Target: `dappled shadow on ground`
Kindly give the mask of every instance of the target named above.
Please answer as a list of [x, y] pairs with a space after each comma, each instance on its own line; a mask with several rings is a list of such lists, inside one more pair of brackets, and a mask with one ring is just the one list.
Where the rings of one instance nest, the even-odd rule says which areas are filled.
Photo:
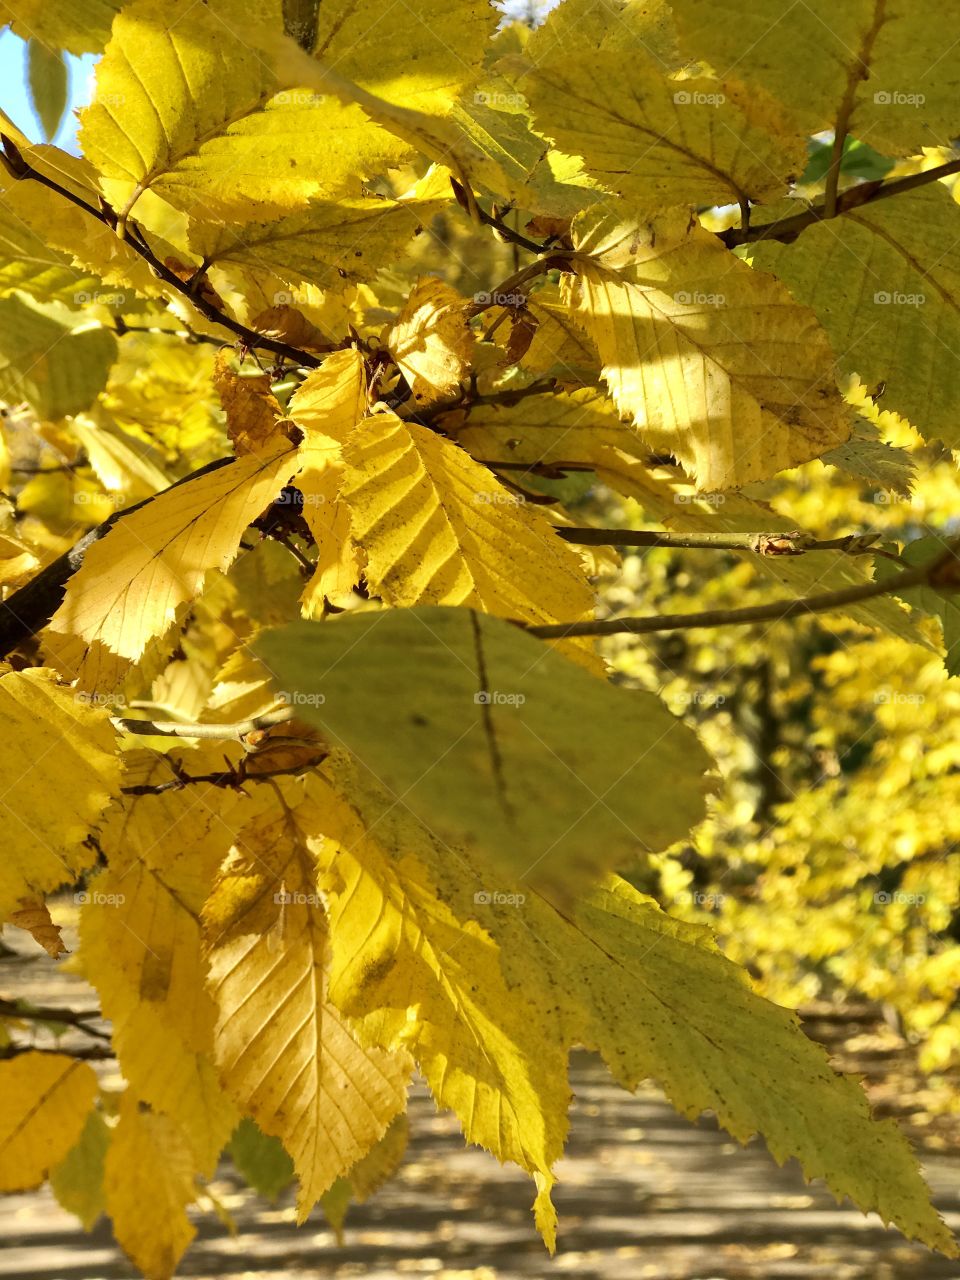
[[[825, 1280], [960, 1280], [960, 1265], [942, 1260], [847, 1206], [840, 1208], [822, 1187], [807, 1187], [795, 1164], [779, 1170], [758, 1140], [741, 1149], [707, 1120], [695, 1126], [676, 1114], [652, 1087], [632, 1097], [614, 1085], [597, 1058], [574, 1054], [572, 1076], [575, 1097], [569, 1145], [555, 1197], [561, 1220], [558, 1255], [551, 1263], [532, 1227], [530, 1180], [475, 1148], [465, 1148], [454, 1118], [437, 1112], [422, 1086], [411, 1099], [411, 1146], [401, 1172], [367, 1203], [351, 1209], [340, 1246], [318, 1210], [299, 1230], [295, 1225], [291, 1192], [272, 1207], [245, 1188], [226, 1164], [211, 1189], [237, 1225], [235, 1237], [211, 1210], [198, 1218], [198, 1236], [177, 1274], [197, 1280], [285, 1280], [360, 1276], [373, 1280], [422, 1275], [449, 1280], [552, 1280], [574, 1275], [579, 1280]], [[46, 1191], [0, 1198], [0, 1280], [135, 1280], [136, 1274], [117, 1249], [102, 1218], [88, 1237]], [[844, 1066], [889, 1080], [902, 1079], [905, 1087], [883, 1109], [908, 1112], [910, 1065], [874, 1020], [858, 1023], [851, 1014], [841, 1026], [814, 1026], [831, 1047], [859, 1045], [862, 1061], [847, 1051]], [[52, 964], [0, 960], [0, 994], [15, 989], [40, 1003], [84, 1004], [80, 980], [51, 972]], [[939, 1206], [955, 1231], [960, 1231], [960, 1153], [949, 1125], [932, 1144], [954, 1149], [928, 1154], [927, 1171]]]
[[[239, 1234], [235, 1239], [211, 1213], [201, 1220], [198, 1237], [180, 1268], [182, 1276], [255, 1280], [361, 1276], [376, 1280], [411, 1274], [474, 1279], [576, 1276], [580, 1280], [683, 1280], [713, 1277], [721, 1280], [835, 1277], [840, 1280], [960, 1277], [958, 1265], [937, 1258], [853, 1210], [837, 1207], [827, 1192], [805, 1186], [796, 1168], [777, 1169], [760, 1142], [741, 1149], [708, 1124], [688, 1125], [652, 1090], [633, 1098], [612, 1085], [597, 1062], [578, 1054], [574, 1072], [576, 1101], [569, 1149], [556, 1197], [561, 1219], [560, 1251], [551, 1264], [532, 1228], [529, 1181], [475, 1149], [465, 1149], [455, 1126], [418, 1087], [411, 1106], [412, 1136], [409, 1157], [398, 1177], [366, 1204], [352, 1209], [340, 1247], [318, 1212], [297, 1230], [289, 1194], [273, 1209], [244, 1189], [226, 1167], [213, 1188], [235, 1220]], [[85, 1237], [45, 1192], [0, 1200], [4, 1252], [0, 1257], [0, 1276], [25, 1280], [132, 1280], [136, 1275], [112, 1244], [106, 1222]], [[936, 1156], [928, 1167], [941, 1207], [960, 1229], [960, 1161]]]

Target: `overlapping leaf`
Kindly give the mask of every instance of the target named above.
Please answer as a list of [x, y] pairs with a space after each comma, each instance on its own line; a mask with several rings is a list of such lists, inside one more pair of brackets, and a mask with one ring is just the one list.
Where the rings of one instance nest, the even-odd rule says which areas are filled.
[[702, 817], [708, 759], [694, 736], [651, 695], [615, 689], [509, 624], [466, 609], [421, 608], [345, 617], [324, 623], [303, 622], [263, 634], [253, 646], [288, 692], [294, 690], [304, 718], [333, 742], [344, 746], [430, 828], [451, 843], [465, 843], [479, 851], [488, 866], [563, 892], [596, 871], [669, 846]]
[[268, 222], [226, 227], [201, 225], [191, 234], [192, 247], [212, 266], [227, 265], [240, 267], [244, 273], [255, 276], [270, 272], [288, 284], [309, 283], [325, 289], [372, 278], [379, 268], [397, 260], [407, 243], [438, 210], [443, 202], [427, 200], [391, 201], [368, 198], [349, 198], [338, 201], [315, 201], [305, 210]]
[[0, 394], [9, 402], [27, 401], [40, 417], [53, 420], [88, 409], [104, 386], [117, 352], [116, 340], [107, 329], [55, 303], [42, 305], [20, 296], [0, 297]]
[[141, 1110], [134, 1096], [127, 1092], [123, 1098], [119, 1120], [105, 1158], [104, 1193], [106, 1210], [111, 1217], [117, 1242], [146, 1277], [169, 1280], [197, 1230], [186, 1215], [186, 1206], [194, 1200], [196, 1167], [190, 1147], [182, 1130], [167, 1117]]
[[806, 229], [794, 244], [759, 243], [750, 252], [757, 266], [776, 273], [797, 299], [811, 306], [832, 339], [842, 370], [857, 373], [868, 386], [884, 382], [884, 406], [903, 414], [926, 435], [941, 437], [951, 447], [960, 443], [958, 424], [960, 393], [955, 378], [942, 376], [943, 360], [960, 348], [960, 274], [948, 249], [960, 234], [960, 209], [940, 184], [931, 185], [851, 212], [839, 219]]
[[327, 601], [342, 607], [360, 576], [360, 567], [352, 537], [349, 509], [339, 496], [344, 473], [341, 448], [367, 410], [367, 389], [364, 363], [356, 350], [332, 353], [321, 368], [307, 377], [289, 405], [290, 416], [305, 435], [298, 452], [299, 471], [296, 484], [303, 496], [303, 515], [314, 539], [316, 570], [302, 597], [304, 616], [321, 616]]
[[779, 0], [755, 0], [737, 9], [737, 22], [730, 22], [730, 8], [719, 0], [673, 0], [672, 6], [685, 53], [709, 61], [721, 77], [731, 70], [751, 83], [764, 86], [790, 109], [805, 134], [831, 128], [850, 133], [888, 155], [917, 153], [922, 146], [944, 145], [957, 134], [957, 102], [960, 72], [944, 54], [941, 25], [942, 10], [935, 0], [919, 0], [903, 6], [860, 0], [838, 5], [828, 0], [814, 0], [786, 8]]
[[615, 215], [585, 228], [580, 246], [599, 250], [595, 257], [576, 259], [576, 280], [569, 292], [570, 304], [601, 353], [604, 377], [622, 414], [632, 418], [646, 444], [676, 456], [704, 490], [731, 488], [771, 476], [781, 469], [813, 458], [849, 436], [848, 413], [836, 387], [833, 354], [813, 312], [795, 301], [777, 279], [744, 266], [707, 232], [693, 225], [684, 233], [678, 221], [631, 231], [628, 219], [619, 226]]
[[487, 0], [423, 0], [399, 14], [393, 0], [325, 0], [319, 9], [314, 57], [385, 100], [425, 112], [445, 113], [465, 83], [471, 82], [483, 61], [488, 39], [496, 28], [497, 14]]
[[[369, 122], [358, 108], [283, 82], [260, 52], [262, 41], [256, 21], [245, 22], [241, 3], [219, 3], [216, 10], [184, 0], [136, 0], [121, 11], [98, 69], [95, 102], [84, 111], [81, 138], [84, 153], [101, 172], [104, 189], [118, 209], [130, 209], [142, 191], [153, 190], [176, 207], [203, 217], [251, 221], [303, 208], [309, 199], [324, 193], [358, 194], [362, 173], [375, 174], [401, 154], [395, 139]], [[231, 21], [245, 26], [245, 41], [233, 33]]]
[[34, 38], [44, 41], [50, 48], [63, 49], [78, 55], [102, 50], [108, 38], [112, 21], [121, 6], [120, 0], [68, 0], [52, 5], [43, 0], [15, 0], [15, 3], [3, 3], [0, 7], [0, 23], [9, 23], [23, 39]]
[[299, 1177], [298, 1214], [302, 1221], [318, 1198], [378, 1141], [392, 1119], [403, 1110], [410, 1064], [406, 1054], [362, 1048], [327, 994], [325, 972], [329, 943], [327, 922], [317, 889], [313, 861], [294, 811], [270, 817], [242, 834], [204, 909], [211, 989], [219, 1010], [215, 1052], [226, 1089], [265, 1133], [280, 1137], [293, 1160]]
[[90, 1065], [63, 1054], [27, 1052], [0, 1063], [0, 1095], [4, 1100], [0, 1112], [0, 1191], [28, 1190], [40, 1185], [51, 1169], [61, 1161], [80, 1136], [95, 1098], [97, 1089], [96, 1077]]
[[[5, 920], [21, 899], [51, 891], [77, 878], [95, 860], [95, 851], [81, 844], [96, 819], [119, 792], [120, 770], [115, 748], [115, 735], [105, 712], [76, 697], [72, 691], [58, 686], [52, 671], [36, 670], [5, 674], [0, 681], [0, 709], [5, 729], [0, 758], [3, 779], [1, 804], [4, 826], [12, 835], [0, 871], [0, 913]], [[71, 778], [72, 786], [50, 793], [50, 778]]]
[[384, 411], [364, 421], [345, 446], [344, 500], [349, 507], [354, 538], [366, 554], [366, 572], [372, 587], [390, 603], [398, 605], [432, 604], [467, 605], [506, 617], [531, 621], [574, 620], [590, 613], [593, 597], [574, 554], [557, 539], [549, 525], [461, 450], [425, 428]]
[[323, 819], [318, 834], [325, 836], [319, 881], [328, 897], [332, 943], [330, 996], [351, 1019], [363, 1042], [411, 1052], [439, 1104], [456, 1112], [467, 1139], [541, 1177], [545, 1191], [540, 1204], [552, 1248], [555, 1221], [548, 1204], [553, 1164], [562, 1153], [569, 1099], [563, 1047], [545, 1035], [549, 1019], [544, 1006], [505, 986], [497, 949], [483, 929], [472, 922], [462, 923], [442, 901], [424, 869], [411, 857], [395, 862], [336, 790], [319, 780], [312, 791]]
[[725, 83], [703, 77], [684, 80], [668, 80], [660, 64], [640, 49], [627, 52], [569, 53], [530, 69], [515, 67], [516, 83], [529, 100], [538, 130], [564, 151], [583, 157], [586, 171], [610, 191], [655, 210], [681, 205], [763, 200], [785, 192], [788, 180], [803, 170], [806, 152], [802, 140], [779, 129], [776, 106], [769, 104], [761, 111], [739, 83]]
[[473, 335], [468, 326], [466, 300], [452, 287], [433, 277], [423, 277], [413, 288], [400, 315], [385, 337], [385, 343], [412, 391], [414, 399], [418, 404], [430, 404], [454, 395], [467, 375], [474, 344]]
[[208, 572], [226, 568], [236, 556], [243, 531], [276, 497], [294, 469], [290, 446], [271, 456], [255, 454], [198, 476], [165, 492], [152, 502], [122, 520], [89, 549], [46, 633], [46, 649], [61, 670], [78, 675], [87, 687], [116, 685], [153, 638], [164, 635], [175, 621], [178, 607], [197, 595]]

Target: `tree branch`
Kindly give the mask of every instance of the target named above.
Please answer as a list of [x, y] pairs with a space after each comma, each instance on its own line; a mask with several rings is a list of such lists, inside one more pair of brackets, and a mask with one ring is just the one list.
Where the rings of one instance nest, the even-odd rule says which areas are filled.
[[46, 1006], [36, 1006], [24, 1000], [9, 1000], [0, 998], [0, 1017], [34, 1022], [57, 1023], [72, 1027], [96, 1038], [109, 1041], [110, 1037], [108, 1033], [86, 1025], [89, 1021], [101, 1019], [103, 1015], [99, 1009], [83, 1010], [60, 1009]]
[[908, 569], [884, 581], [874, 581], [843, 589], [802, 598], [780, 599], [766, 604], [730, 610], [719, 609], [670, 615], [661, 615], [533, 626], [518, 622], [529, 634], [542, 639], [558, 639], [582, 636], [598, 637], [619, 634], [640, 635], [671, 631], [786, 620], [800, 616], [829, 612], [885, 594], [900, 594], [905, 590], [924, 584], [939, 585], [954, 591], [960, 583], [951, 572], [957, 569], [956, 554], [960, 546], [960, 538], [948, 543], [945, 553], [929, 564]]
[[226, 328], [248, 347], [268, 350], [301, 366], [315, 368], [321, 363], [317, 356], [249, 328], [224, 313], [179, 277], [157, 257], [142, 238], [125, 225], [120, 227], [116, 214], [110, 209], [99, 209], [31, 166], [8, 136], [0, 134], [3, 149], [0, 157], [11, 176], [18, 180], [34, 180], [75, 204], [92, 217], [118, 234], [123, 241], [148, 263], [155, 275], [186, 298], [205, 318]]
[[[530, 239], [504, 222], [499, 215], [486, 213], [474, 199], [472, 203], [472, 212], [482, 224], [493, 228], [501, 239], [518, 247], [539, 255], [547, 251], [549, 247], [549, 241], [542, 245]], [[450, 181], [458, 204], [467, 212], [471, 213], [471, 204], [466, 188], [456, 179], [451, 176]]]
[[762, 556], [792, 556], [814, 551], [834, 550], [853, 555], [871, 553], [880, 533], [853, 534], [830, 539], [818, 539], [804, 531], [743, 533], [681, 533], [646, 530], [627, 530], [563, 527], [555, 530], [561, 538], [578, 545], [597, 545], [663, 547], [688, 549], [747, 550]]
[[719, 234], [718, 238], [729, 248], [762, 240], [773, 240], [783, 243], [792, 242], [808, 226], [833, 216], [838, 216], [869, 204], [898, 195], [960, 172], [960, 158], [923, 172], [887, 182], [880, 181], [862, 184], [837, 195], [835, 215], [828, 212], [826, 200], [799, 213], [767, 224], [754, 224], [746, 228], [733, 227]]
[[212, 740], [229, 740], [240, 741], [249, 734], [259, 730], [263, 730], [290, 721], [294, 716], [293, 707], [286, 706], [277, 710], [231, 724], [203, 723], [185, 723], [177, 721], [155, 721], [113, 717], [112, 722], [117, 730], [139, 736], [165, 736]]
[[[104, 522], [88, 532], [69, 550], [48, 565], [29, 582], [0, 604], [0, 657], [6, 657], [16, 646], [34, 635], [49, 622], [64, 597], [67, 582], [80, 567], [89, 548], [106, 535], [118, 520], [135, 512], [154, 500], [159, 494], [150, 496], [131, 506], [115, 512]], [[236, 461], [233, 457], [226, 457], [209, 463], [177, 481], [161, 492], [166, 493], [190, 480]]]

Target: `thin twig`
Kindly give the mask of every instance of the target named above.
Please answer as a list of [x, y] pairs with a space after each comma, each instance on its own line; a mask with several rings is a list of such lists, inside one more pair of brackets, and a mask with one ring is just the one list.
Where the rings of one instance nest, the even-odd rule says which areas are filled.
[[0, 999], [0, 1017], [34, 1022], [57, 1023], [72, 1027], [93, 1037], [109, 1041], [109, 1034], [86, 1025], [89, 1021], [102, 1019], [102, 1013], [99, 1009], [83, 1010], [59, 1009], [54, 1007], [33, 1005], [25, 1001]]
[[467, 188], [452, 176], [450, 180], [458, 204], [478, 219], [481, 223], [494, 229], [502, 240], [538, 255], [547, 251], [550, 243], [540, 244], [535, 242], [507, 224], [496, 214], [489, 214], [481, 208], [473, 197], [472, 209], [468, 208], [471, 202], [471, 197], [468, 193]]
[[19, 180], [34, 180], [81, 208], [89, 215], [118, 234], [123, 241], [148, 263], [156, 276], [185, 297], [207, 319], [228, 329], [248, 347], [268, 350], [301, 366], [315, 368], [321, 363], [317, 356], [251, 329], [222, 312], [189, 283], [183, 281], [155, 255], [141, 235], [126, 225], [120, 226], [116, 214], [108, 208], [99, 209], [31, 166], [24, 158], [13, 142], [5, 135], [0, 135], [3, 149], [0, 157], [11, 176]]
[[[920, 173], [886, 182], [880, 181], [862, 184], [845, 191], [837, 197], [835, 214], [838, 216], [872, 203], [898, 195], [960, 172], [960, 158]], [[773, 240], [785, 243], [792, 241], [807, 227], [829, 217], [825, 201], [805, 209], [800, 213], [766, 224], [754, 224], [745, 230], [739, 227], [733, 227], [719, 234], [718, 238], [729, 248], [762, 240]]]
[[838, 551], [853, 555], [873, 553], [873, 545], [881, 535], [876, 532], [847, 535], [829, 539], [818, 539], [804, 531], [741, 533], [682, 533], [647, 530], [628, 530], [564, 527], [555, 531], [565, 540], [582, 545], [634, 546], [724, 550], [747, 550], [762, 556], [794, 556], [813, 551]]
[[924, 584], [936, 584], [939, 572], [955, 557], [960, 544], [960, 538], [949, 543], [944, 554], [931, 563], [906, 570], [884, 581], [874, 581], [809, 597], [776, 600], [766, 604], [730, 610], [716, 609], [690, 613], [530, 626], [522, 622], [516, 623], [536, 638], [557, 639], [582, 636], [606, 636], [618, 634], [651, 634], [661, 632], [785, 620], [796, 617], [833, 611], [886, 594], [900, 594], [905, 590]]
[[164, 736], [200, 739], [240, 741], [249, 734], [285, 723], [294, 717], [293, 707], [286, 706], [243, 721], [228, 724], [206, 723], [185, 723], [177, 721], [155, 721], [113, 717], [112, 722], [116, 730], [138, 736]]

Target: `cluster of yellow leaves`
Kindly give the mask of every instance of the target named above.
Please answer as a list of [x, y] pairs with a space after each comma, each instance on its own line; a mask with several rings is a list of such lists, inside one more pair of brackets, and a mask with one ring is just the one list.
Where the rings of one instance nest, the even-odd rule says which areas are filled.
[[[195, 1232], [187, 1212], [227, 1143], [276, 1189], [295, 1170], [301, 1221], [319, 1201], [338, 1230], [350, 1196], [365, 1196], [400, 1160], [406, 1085], [415, 1066], [470, 1140], [534, 1176], [536, 1223], [552, 1249], [557, 1227], [550, 1192], [566, 1133], [568, 1049], [595, 1048], [626, 1089], [651, 1076], [689, 1117], [710, 1109], [739, 1141], [763, 1132], [771, 1151], [935, 1248], [955, 1252], [902, 1138], [802, 1034], [793, 1016], [761, 999], [703, 929], [670, 919], [611, 871], [659, 855], [703, 817], [709, 756], [653, 696], [612, 688], [589, 641], [544, 646], [511, 624], [577, 623], [594, 616], [596, 561], [561, 539], [570, 474], [584, 472], [677, 532], [795, 529], [761, 489], [708, 501], [819, 457], [866, 484], [902, 491], [905, 469], [860, 429], [837, 370], [888, 383], [892, 405], [950, 444], [959, 395], [938, 364], [958, 341], [954, 276], [937, 262], [958, 214], [948, 193], [932, 186], [810, 226], [791, 244], [760, 240], [746, 262], [707, 229], [706, 205], [739, 206], [742, 221], [780, 218], [815, 130], [852, 131], [893, 159], [955, 137], [955, 71], [937, 72], [932, 0], [907, 13], [859, 0], [838, 14], [820, 0], [793, 10], [760, 0], [736, 24], [715, 0], [563, 0], [535, 33], [505, 28], [487, 0], [429, 1], [399, 15], [391, 0], [327, 0], [289, 37], [280, 0], [73, 0], [0, 14], [55, 48], [102, 51], [76, 157], [1, 125], [16, 150], [0, 181], [0, 396], [33, 414], [11, 445], [66, 464], [16, 490], [21, 528], [3, 520], [3, 590], [65, 550], [92, 497], [139, 504], [91, 542], [42, 638], [43, 667], [2, 673], [4, 812], [15, 835], [0, 878], [0, 914], [56, 956], [63, 943], [44, 896], [87, 875], [78, 964], [98, 992], [126, 1089], [118, 1099], [68, 1054], [19, 1053], [0, 1063], [0, 1190], [50, 1183], [86, 1226], [105, 1210], [120, 1244], [146, 1276], [169, 1277]], [[795, 594], [867, 581], [867, 562], [762, 561], [758, 571]], [[925, 599], [851, 605], [855, 620], [929, 647]], [[499, 271], [458, 222], [459, 211], [536, 254], [531, 268]], [[162, 709], [189, 745], [140, 734], [107, 713], [122, 706], [138, 719]], [[854, 948], [837, 971], [864, 986], [866, 969]], [[954, 614], [942, 608], [949, 664], [958, 661]], [[825, 790], [795, 824], [815, 821], [836, 799]], [[259, 362], [221, 349], [242, 334]], [[821, 886], [797, 876], [802, 908]], [[923, 80], [926, 111], [902, 101]], [[230, 750], [197, 744], [219, 729]], [[952, 970], [936, 977], [940, 1013]]]

